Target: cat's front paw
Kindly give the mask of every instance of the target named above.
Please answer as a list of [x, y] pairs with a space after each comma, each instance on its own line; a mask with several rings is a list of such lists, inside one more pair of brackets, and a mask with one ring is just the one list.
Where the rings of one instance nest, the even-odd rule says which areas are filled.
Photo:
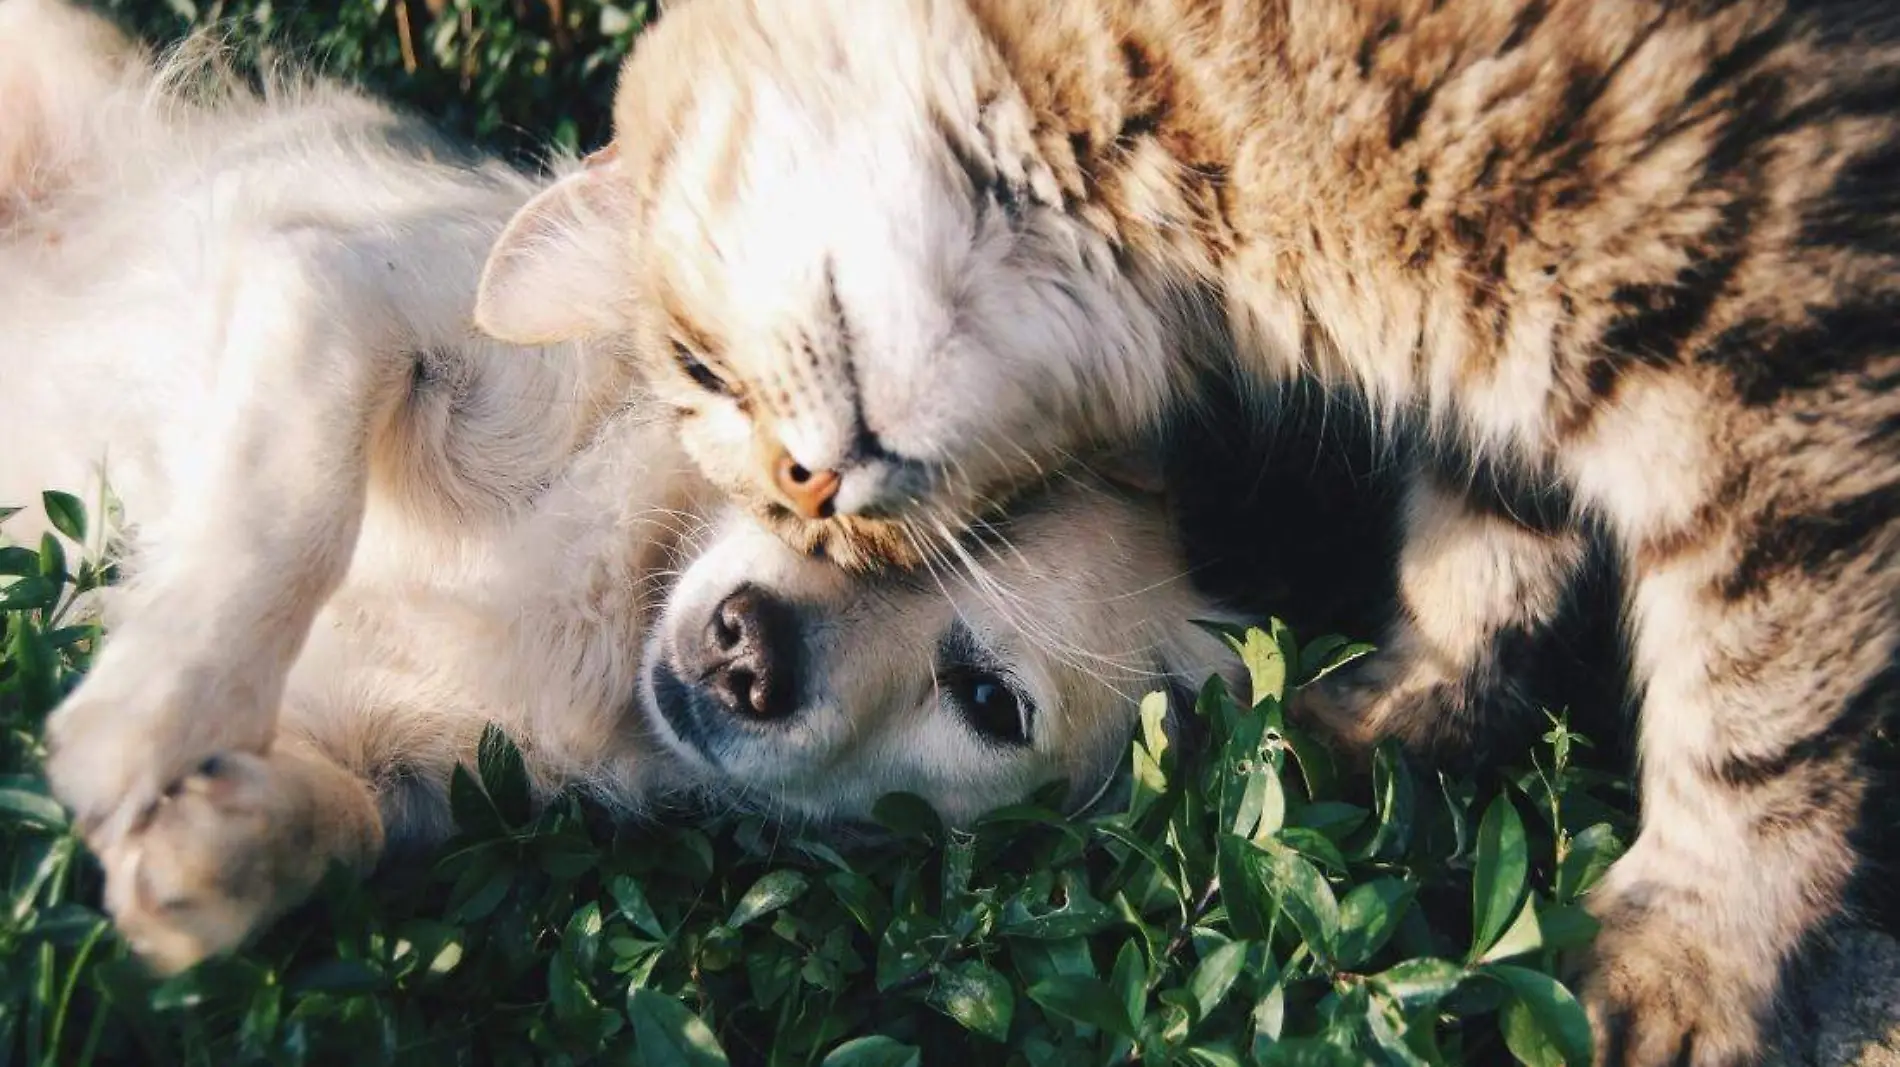
[[1594, 1034], [1597, 1067], [1741, 1067], [1759, 1062], [1761, 1054], [1761, 1019], [1771, 994], [1774, 968], [1761, 976], [1725, 957], [1723, 939], [1658, 914], [1623, 910], [1599, 901], [1604, 926], [1585, 960], [1580, 992]]
[[1528, 725], [1538, 721], [1517, 680], [1497, 670], [1487, 661], [1460, 665], [1426, 655], [1387, 651], [1367, 657], [1306, 686], [1294, 695], [1287, 709], [1292, 720], [1326, 735], [1349, 755], [1363, 755], [1381, 740], [1394, 739], [1414, 753], [1451, 768], [1479, 765], [1521, 741]]
[[72, 812], [76, 824], [94, 847], [109, 846], [173, 784], [214, 754], [236, 751], [264, 752], [275, 730], [274, 697], [265, 697], [262, 684], [241, 675], [254, 664], [202, 661], [166, 644], [126, 634], [110, 643], [84, 682], [48, 719], [46, 774], [54, 795]]
[[329, 857], [319, 841], [321, 817], [310, 794], [268, 759], [247, 753], [226, 753], [207, 759], [191, 773], [167, 786], [117, 839], [98, 849], [106, 874], [105, 903], [127, 945], [158, 972], [170, 973], [234, 948], [284, 910], [300, 901], [322, 876]]
[[1409, 748], [1418, 750], [1462, 748], [1467, 732], [1461, 726], [1470, 719], [1469, 696], [1454, 678], [1427, 660], [1388, 654], [1376, 654], [1305, 687], [1294, 695], [1287, 710], [1295, 722], [1314, 728], [1348, 751], [1364, 753], [1385, 738], [1395, 738]]

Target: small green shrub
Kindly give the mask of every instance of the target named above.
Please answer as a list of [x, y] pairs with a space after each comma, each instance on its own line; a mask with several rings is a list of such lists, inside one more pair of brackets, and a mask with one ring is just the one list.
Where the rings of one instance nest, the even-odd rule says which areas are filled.
[[334, 876], [313, 901], [242, 954], [157, 983], [127, 957], [98, 908], [99, 874], [37, 777], [42, 718], [80, 678], [101, 634], [69, 619], [75, 597], [112, 577], [85, 544], [86, 512], [73, 497], [48, 496], [68, 538], [0, 550], [0, 822], [7, 892], [0, 920], [0, 1064], [638, 1063], [655, 1065], [1122, 1064], [1586, 1062], [1587, 1026], [1556, 974], [1559, 954], [1593, 934], [1578, 899], [1618, 852], [1628, 820], [1602, 799], [1623, 796], [1617, 783], [1576, 764], [1584, 743], [1558, 716], [1521, 771], [1482, 780], [1426, 773], [1386, 747], [1355, 777], [1281, 715], [1287, 693], [1365, 649], [1331, 637], [1302, 646], [1282, 627], [1228, 634], [1249, 670], [1250, 692], [1237, 696], [1215, 679], [1199, 695], [1206, 750], [1190, 762], [1161, 734], [1162, 697], [1150, 697], [1128, 756], [1126, 796], [1082, 817], [1063, 819], [1044, 797], [996, 812], [968, 832], [945, 829], [919, 799], [893, 795], [878, 806], [879, 835], [854, 847], [738, 814], [626, 828], [571, 798], [532, 813], [517, 751], [497, 733], [452, 784], [459, 835], [426, 858], [400, 861], [368, 888]]
[[242, 65], [274, 56], [354, 82], [429, 117], [444, 131], [531, 165], [544, 158], [550, 145], [572, 152], [604, 145], [610, 133], [609, 112], [617, 67], [657, 7], [651, 0], [351, 0], [335, 3], [283, 3], [270, 0], [95, 0], [98, 8], [160, 47], [201, 26], [216, 26]]

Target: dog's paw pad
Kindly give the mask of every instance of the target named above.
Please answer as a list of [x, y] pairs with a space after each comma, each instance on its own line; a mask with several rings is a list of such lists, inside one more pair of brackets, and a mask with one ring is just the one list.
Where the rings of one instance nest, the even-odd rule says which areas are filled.
[[100, 849], [107, 876], [106, 904], [133, 950], [161, 972], [177, 971], [207, 956], [231, 950], [280, 910], [291, 887], [301, 884], [312, 861], [306, 812], [295, 793], [286, 793], [267, 759], [247, 753], [225, 753], [203, 760], [192, 773], [172, 783], [142, 811], [126, 834]]

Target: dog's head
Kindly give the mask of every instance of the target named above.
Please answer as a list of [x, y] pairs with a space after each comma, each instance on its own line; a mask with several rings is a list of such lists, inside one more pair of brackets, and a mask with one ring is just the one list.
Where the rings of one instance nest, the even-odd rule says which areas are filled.
[[1234, 670], [1232, 654], [1191, 620], [1223, 617], [1219, 609], [1195, 591], [1159, 501], [1080, 482], [1062, 482], [1023, 500], [1007, 521], [985, 528], [924, 570], [858, 575], [798, 553], [751, 520], [734, 516], [684, 573], [649, 641], [641, 686], [656, 732], [714, 796], [778, 815], [822, 819], [862, 819], [880, 795], [897, 790], [918, 794], [954, 824], [1023, 797], [1053, 780], [1067, 783], [1072, 804], [1083, 804], [1107, 783], [1128, 742], [1141, 697], [1158, 689], [1175, 694], [1175, 715], [1192, 715], [1182, 699], [1213, 673]]

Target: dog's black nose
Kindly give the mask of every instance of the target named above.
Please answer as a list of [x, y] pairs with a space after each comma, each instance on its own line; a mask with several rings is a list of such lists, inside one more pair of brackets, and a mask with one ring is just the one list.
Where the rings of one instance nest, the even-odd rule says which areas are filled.
[[719, 602], [702, 634], [697, 666], [700, 684], [730, 713], [758, 720], [776, 720], [791, 714], [796, 704], [797, 627], [791, 606], [758, 587], [747, 583]]

